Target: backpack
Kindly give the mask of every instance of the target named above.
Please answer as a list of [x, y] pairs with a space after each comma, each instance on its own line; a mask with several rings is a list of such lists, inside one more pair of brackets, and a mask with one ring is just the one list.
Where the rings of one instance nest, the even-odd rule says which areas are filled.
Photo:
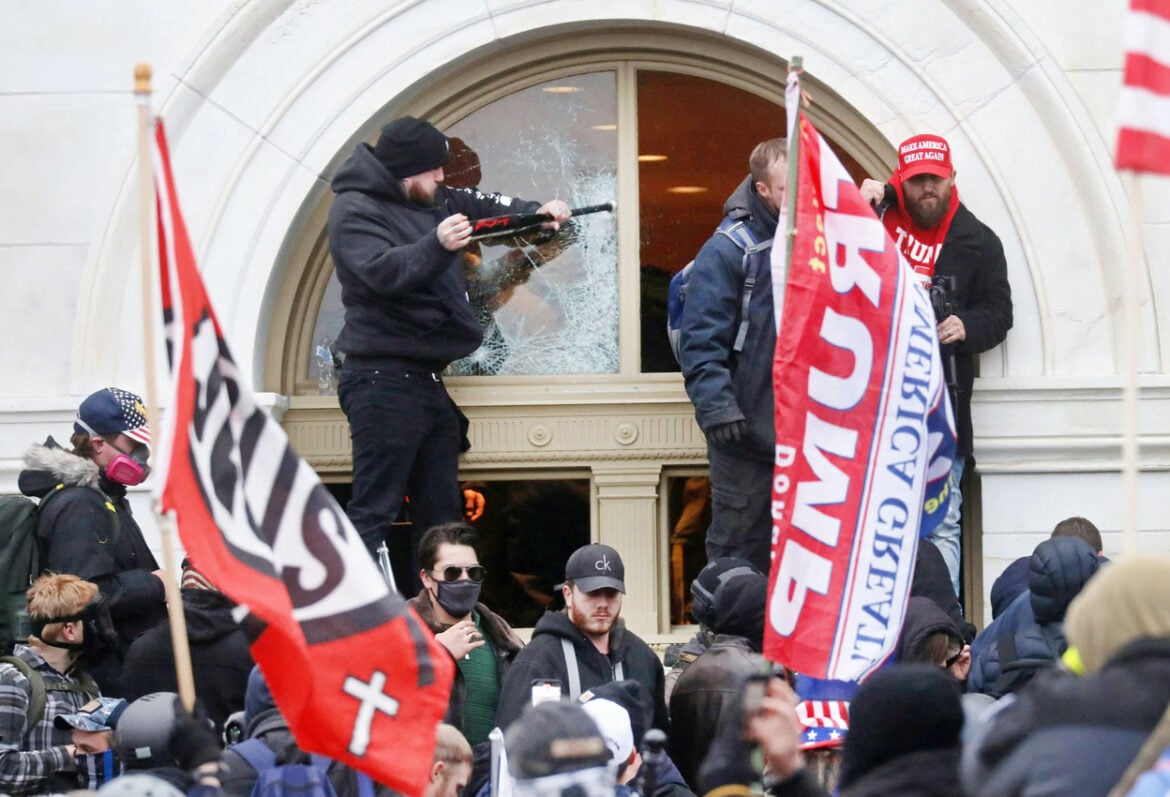
[[43, 720], [47, 703], [47, 695], [48, 691], [61, 692], [70, 692], [84, 695], [87, 702], [100, 697], [100, 690], [95, 681], [86, 672], [77, 672], [77, 684], [46, 684], [42, 675], [27, 662], [15, 655], [0, 656], [0, 663], [13, 665], [28, 681], [30, 686], [29, 703], [25, 718], [25, 731], [30, 730]]
[[[744, 221], [727, 216], [722, 221], [716, 231], [716, 235], [723, 235], [731, 240], [742, 251], [741, 272], [744, 280], [742, 289], [740, 307], [740, 322], [732, 350], [739, 353], [744, 347], [749, 324], [748, 309], [756, 281], [755, 273], [749, 270], [749, 258], [758, 252], [771, 249], [773, 238], [758, 243]], [[694, 264], [692, 259], [686, 266], [671, 278], [668, 289], [667, 306], [667, 333], [675, 360], [680, 361], [680, 330], [688, 283]]]
[[32, 582], [40, 573], [38, 543], [36, 537], [39, 511], [63, 490], [58, 488], [46, 494], [38, 503], [23, 495], [0, 496], [0, 653], [11, 653], [14, 644], [27, 638], [29, 631], [26, 604], [26, 594]]
[[[241, 756], [257, 772], [257, 778], [250, 797], [337, 797], [336, 792], [328, 777], [328, 770], [333, 761], [323, 756], [312, 753], [309, 763], [295, 763], [277, 764], [276, 753], [259, 738], [251, 738], [229, 748]], [[369, 777], [356, 772], [360, 797], [374, 797], [373, 784]]]

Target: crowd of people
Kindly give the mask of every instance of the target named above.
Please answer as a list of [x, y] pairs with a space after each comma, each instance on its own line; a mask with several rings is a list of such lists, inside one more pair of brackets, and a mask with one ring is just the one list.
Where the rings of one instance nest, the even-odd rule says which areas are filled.
[[[627, 572], [618, 549], [585, 544], [566, 557], [557, 603], [539, 618], [527, 644], [484, 599], [479, 536], [463, 516], [456, 460], [468, 444], [466, 419], [444, 389], [442, 372], [477, 346], [483, 334], [468, 304], [463, 258], [476, 218], [514, 211], [542, 213], [551, 234], [570, 216], [563, 200], [535, 203], [443, 184], [450, 141], [427, 121], [405, 117], [387, 124], [375, 145], [361, 144], [336, 173], [328, 234], [346, 309], [339, 395], [354, 441], [354, 494], [346, 511], [372, 554], [402, 527], [402, 506], [410, 496], [410, 543], [394, 563], [399, 591], [456, 665], [444, 721], [437, 726], [425, 797], [683, 795], [1133, 795], [1165, 794], [1170, 728], [1170, 556], [1104, 560], [1099, 530], [1085, 518], [1069, 518], [991, 588], [995, 618], [981, 633], [964, 616], [958, 590], [959, 479], [971, 450], [969, 403], [976, 354], [1001, 343], [1011, 325], [1011, 302], [999, 239], [959, 202], [948, 143], [938, 136], [916, 136], [899, 146], [899, 167], [888, 183], [868, 180], [861, 186], [925, 285], [944, 287], [935, 312], [960, 429], [943, 531], [919, 542], [911, 593], [897, 647], [877, 673], [835, 701], [807, 696], [810, 679], [762, 656], [770, 554], [772, 288], [765, 278], [744, 289], [745, 270], [761, 269], [785, 199], [785, 141], [763, 141], [750, 156], [750, 173], [727, 202], [728, 228], [744, 229], [752, 244], [720, 232], [697, 257], [680, 334], [680, 362], [711, 459], [711, 521], [705, 533], [707, 564], [686, 586], [698, 632], [663, 660], [621, 619]], [[28, 632], [0, 662], [0, 793], [24, 795], [84, 790], [147, 795], [337, 794], [341, 797], [386, 797], [392, 790], [349, 766], [302, 750], [254, 661], [229, 600], [206, 575], [184, 561], [180, 592], [194, 666], [195, 710], [180, 701], [166, 610], [166, 581], [130, 512], [125, 491], [148, 477], [149, 430], [140, 397], [107, 387], [87, 397], [78, 410], [68, 449], [51, 438], [28, 451], [20, 489], [40, 501], [35, 532], [40, 574], [27, 592]]]

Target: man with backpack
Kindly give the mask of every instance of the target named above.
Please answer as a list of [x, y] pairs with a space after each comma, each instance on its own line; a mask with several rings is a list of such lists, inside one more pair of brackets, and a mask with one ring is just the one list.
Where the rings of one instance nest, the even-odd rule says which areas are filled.
[[36, 528], [38, 562], [33, 564], [33, 576], [43, 570], [73, 574], [97, 584], [108, 606], [117, 634], [117, 645], [86, 663], [107, 696], [124, 696], [119, 684], [122, 657], [131, 640], [166, 617], [164, 576], [134, 519], [126, 497], [127, 487], [139, 484], [147, 478], [150, 431], [140, 396], [111, 386], [91, 394], [80, 404], [70, 440], [72, 450], [63, 449], [50, 437], [45, 444], [31, 448], [25, 457], [27, 468], [19, 475], [20, 492], [40, 499]]
[[751, 173], [725, 202], [726, 219], [697, 255], [689, 273], [679, 329], [679, 358], [687, 392], [695, 408], [697, 422], [707, 438], [713, 516], [705, 538], [708, 561], [723, 557], [744, 557], [763, 573], [770, 570], [771, 494], [775, 440], [774, 401], [772, 377], [776, 333], [769, 251], [785, 196], [787, 140], [778, 137], [757, 144], [749, 159]]
[[98, 587], [73, 575], [47, 574], [37, 579], [28, 591], [27, 608], [34, 630], [25, 643], [16, 645], [14, 655], [0, 658], [0, 791], [12, 795], [65, 791], [76, 787], [74, 750], [69, 729], [55, 726], [56, 717], [76, 714], [91, 700], [99, 696], [95, 682], [75, 666], [89, 638], [95, 636], [95, 625], [87, 614], [98, 604]]

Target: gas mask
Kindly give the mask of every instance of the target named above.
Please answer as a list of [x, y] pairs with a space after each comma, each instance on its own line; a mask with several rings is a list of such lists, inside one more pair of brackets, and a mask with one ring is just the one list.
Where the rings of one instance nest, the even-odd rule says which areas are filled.
[[111, 749], [98, 753], [79, 753], [75, 755], [77, 781], [80, 789], [97, 790], [104, 784], [122, 774], [124, 770], [122, 762], [118, 759], [113, 750]]
[[[105, 474], [110, 481], [127, 486], [134, 486], [143, 482], [150, 473], [149, 461], [149, 449], [144, 446], [136, 446], [129, 455], [114, 447], [118, 454], [106, 465]], [[108, 440], [107, 445], [114, 446]]]
[[[31, 634], [47, 645], [78, 652], [89, 661], [93, 661], [116, 649], [118, 640], [105, 597], [100, 595], [76, 614], [63, 617], [48, 618], [35, 616], [29, 618]], [[76, 621], [81, 620], [84, 628], [82, 643], [68, 643], [45, 640], [42, 636], [46, 625]]]

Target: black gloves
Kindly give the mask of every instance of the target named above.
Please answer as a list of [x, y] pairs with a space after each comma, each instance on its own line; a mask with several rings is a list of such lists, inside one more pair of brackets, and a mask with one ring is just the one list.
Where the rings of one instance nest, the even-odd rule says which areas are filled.
[[735, 721], [724, 723], [710, 746], [697, 774], [698, 795], [707, 794], [716, 789], [724, 786], [737, 785], [748, 787], [761, 781], [761, 772], [755, 762], [755, 746], [750, 742], [742, 738], [739, 729], [738, 713]]
[[708, 431], [707, 436], [710, 442], [722, 447], [731, 447], [741, 444], [746, 436], [747, 430], [747, 422], [743, 419], [715, 426]]
[[212, 725], [198, 704], [194, 713], [187, 711], [183, 705], [180, 697], [176, 697], [174, 710], [175, 718], [170, 740], [171, 754], [179, 765], [186, 771], [192, 771], [204, 764], [220, 760], [221, 749]]

